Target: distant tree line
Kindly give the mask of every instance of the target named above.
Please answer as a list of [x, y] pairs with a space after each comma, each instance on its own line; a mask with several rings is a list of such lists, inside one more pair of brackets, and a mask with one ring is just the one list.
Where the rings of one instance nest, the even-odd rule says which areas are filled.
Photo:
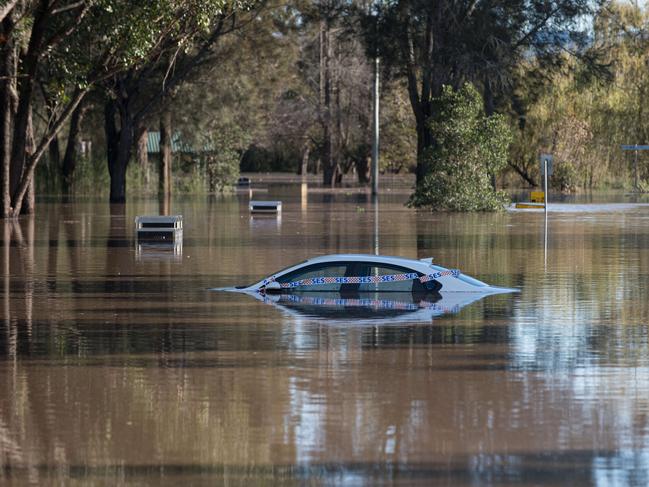
[[[647, 143], [647, 127], [643, 101], [646, 96], [649, 17], [644, 8], [624, 3], [583, 0], [428, 1], [424, 0], [319, 0], [276, 3], [270, 0], [0, 0], [0, 144], [2, 212], [6, 218], [34, 210], [35, 173], [50, 190], [74, 193], [91, 170], [106, 175], [99, 183], [115, 204], [127, 200], [127, 183], [156, 189], [161, 194], [171, 193], [177, 174], [196, 179], [205, 191], [219, 191], [234, 181], [239, 170], [280, 170], [319, 173], [325, 186], [339, 185], [344, 174], [355, 173], [358, 183], [368, 183], [371, 148], [371, 101], [374, 59], [381, 58], [381, 171], [416, 173], [417, 187], [410, 204], [438, 209], [488, 209], [502, 201], [497, 185], [538, 185], [538, 152], [555, 153], [556, 169], [552, 184], [563, 190], [628, 183], [632, 177], [629, 159], [618, 149], [621, 143]], [[149, 132], [159, 132], [157, 164], [149, 160]], [[638, 168], [641, 186], [649, 182], [649, 166], [642, 158]], [[92, 140], [92, 157], [79, 155], [82, 140]], [[473, 171], [471, 185], [459, 177]]]

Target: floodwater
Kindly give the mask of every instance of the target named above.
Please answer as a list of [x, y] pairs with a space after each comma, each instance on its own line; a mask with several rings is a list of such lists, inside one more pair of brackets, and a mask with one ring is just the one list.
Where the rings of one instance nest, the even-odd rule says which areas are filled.
[[[0, 485], [504, 485], [649, 485], [649, 205], [607, 204], [548, 213], [524, 211], [501, 214], [433, 214], [404, 208], [405, 193], [389, 192], [375, 206], [368, 195], [351, 192], [306, 192], [299, 186], [271, 186], [255, 198], [283, 200], [282, 218], [248, 216], [248, 193], [221, 198], [197, 197], [173, 200], [172, 213], [183, 214], [185, 226], [182, 248], [136, 246], [133, 221], [137, 214], [158, 214], [156, 200], [134, 199], [124, 208], [111, 208], [101, 200], [81, 200], [68, 204], [41, 200], [36, 217], [3, 225], [0, 340]], [[361, 320], [343, 304], [323, 301], [274, 303], [243, 295], [208, 291], [211, 287], [247, 284], [307, 257], [335, 252], [376, 252], [418, 258], [433, 256], [438, 264], [457, 269], [494, 285], [520, 288], [520, 293], [491, 296], [426, 315], [407, 306], [369, 304]]]

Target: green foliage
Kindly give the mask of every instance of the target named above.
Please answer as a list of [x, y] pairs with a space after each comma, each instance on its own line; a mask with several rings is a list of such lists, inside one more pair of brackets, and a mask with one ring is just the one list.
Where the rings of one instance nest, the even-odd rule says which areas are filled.
[[414, 170], [416, 163], [417, 137], [415, 118], [408, 97], [407, 88], [404, 82], [398, 81], [387, 84], [384, 88], [381, 101], [380, 154], [380, 170], [395, 173], [406, 172]]
[[[226, 176], [222, 172], [223, 168], [231, 167], [234, 160], [238, 162], [254, 140], [253, 153], [257, 147], [281, 157], [280, 166], [274, 164], [268, 170], [285, 170], [288, 162], [294, 164], [289, 170], [296, 170], [295, 157], [290, 162], [285, 159], [293, 154], [279, 154], [282, 142], [268, 135], [268, 130], [276, 125], [268, 120], [280, 91], [285, 87], [290, 56], [285, 53], [286, 40], [277, 34], [271, 16], [267, 15], [255, 23], [254, 29], [240, 30], [237, 37], [226, 37], [221, 40], [218, 57], [202, 66], [190, 80], [179, 88], [172, 100], [175, 127], [182, 133], [183, 141], [197, 148], [219, 148], [224, 152], [200, 156], [196, 161], [208, 181], [211, 171], [215, 191], [221, 185], [216, 181]], [[236, 179], [236, 173], [228, 170], [232, 177], [229, 183]], [[255, 154], [263, 159], [269, 158], [266, 154]], [[267, 69], [271, 63], [273, 69]]]
[[[556, 173], [551, 178], [551, 186], [562, 191], [572, 192], [581, 188], [619, 187], [623, 185], [629, 188], [633, 180], [634, 153], [620, 150], [620, 146], [626, 144], [646, 144], [649, 140], [649, 119], [646, 115], [646, 108], [649, 97], [649, 39], [649, 10], [630, 3], [613, 2], [594, 19], [592, 48], [606, 53], [602, 61], [610, 66], [610, 76], [596, 77], [583, 75], [591, 67], [586, 61], [565, 56], [563, 63], [566, 69], [546, 75], [550, 82], [541, 90], [533, 89], [537, 80], [527, 78], [518, 86], [516, 96], [521, 107], [519, 128], [511, 153], [511, 163], [520, 172], [527, 173], [536, 184], [540, 183], [538, 156], [540, 152], [553, 153]], [[640, 185], [649, 184], [649, 154], [640, 152], [638, 159]], [[529, 72], [539, 73], [539, 62], [531, 58], [522, 68]]]
[[206, 140], [206, 144], [209, 150], [201, 156], [201, 162], [205, 170], [209, 192], [220, 192], [233, 184], [236, 180], [239, 174], [239, 166], [242, 152], [249, 143], [249, 137], [238, 125], [224, 126], [219, 130], [213, 131]]
[[175, 167], [174, 176], [172, 179], [173, 187], [174, 192], [180, 194], [204, 194], [206, 191], [207, 185], [205, 173], [198, 164], [194, 164], [187, 170], [183, 170], [179, 167]]
[[251, 145], [245, 152], [242, 159], [240, 168], [242, 172], [296, 172], [300, 161], [301, 155], [295, 143], [277, 141], [268, 148], [258, 146], [255, 144]]
[[100, 158], [96, 159], [87, 158], [83, 158], [78, 161], [78, 167], [74, 175], [73, 187], [76, 194], [95, 195], [99, 193], [106, 194], [108, 190], [110, 180], [106, 165], [104, 160]]
[[434, 210], [465, 211], [493, 211], [502, 209], [507, 200], [506, 194], [493, 190], [489, 177], [499, 173], [507, 164], [508, 147], [511, 141], [511, 133], [504, 117], [497, 115], [489, 117], [485, 116], [480, 95], [471, 84], [466, 84], [456, 92], [450, 86], [445, 86], [441, 97], [434, 100], [435, 114], [428, 122], [429, 128], [436, 143], [425, 153], [429, 171], [423, 182], [416, 189], [409, 202], [410, 206], [430, 208]]
[[553, 165], [553, 171], [550, 177], [550, 185], [564, 193], [570, 193], [575, 192], [579, 184], [579, 179], [577, 171], [573, 164], [568, 161], [558, 161], [558, 163]]

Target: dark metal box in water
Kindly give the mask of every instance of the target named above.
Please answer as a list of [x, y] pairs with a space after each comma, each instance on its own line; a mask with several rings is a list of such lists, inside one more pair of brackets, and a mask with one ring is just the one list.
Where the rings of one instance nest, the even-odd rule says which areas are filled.
[[249, 209], [252, 214], [280, 214], [282, 209], [282, 201], [249, 201]]
[[183, 235], [183, 222], [182, 215], [171, 215], [169, 216], [139, 216], [135, 219], [137, 239], [141, 241], [167, 241], [171, 242], [182, 241]]

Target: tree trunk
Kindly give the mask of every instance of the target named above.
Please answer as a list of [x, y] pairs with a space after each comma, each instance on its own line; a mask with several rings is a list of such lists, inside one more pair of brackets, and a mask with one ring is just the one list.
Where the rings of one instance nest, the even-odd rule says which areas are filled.
[[29, 190], [30, 185], [32, 184], [36, 166], [42, 157], [53, 137], [60, 131], [62, 127], [67, 121], [76, 107], [84, 97], [87, 91], [83, 89], [77, 89], [75, 93], [70, 97], [70, 101], [59, 117], [46, 132], [41, 138], [33, 153], [27, 157], [22, 177], [20, 178], [18, 186], [12, 195], [11, 202], [10, 216], [15, 217], [20, 214], [24, 199]]
[[58, 136], [55, 136], [49, 144], [48, 149], [49, 164], [52, 169], [52, 173], [58, 172], [61, 164], [60, 151], [60, 146]]
[[409, 1], [400, 1], [398, 5], [398, 14], [400, 22], [404, 27], [400, 39], [400, 50], [406, 65], [406, 72], [408, 95], [416, 122], [417, 138], [417, 151], [416, 182], [418, 186], [422, 182], [430, 170], [427, 150], [434, 145], [434, 138], [427, 126], [430, 117], [432, 113], [432, 98], [441, 94], [443, 74], [439, 72], [441, 67], [433, 66], [434, 52], [441, 49], [442, 38], [437, 33], [435, 26], [441, 22], [444, 7], [442, 2], [432, 3], [425, 20], [425, 34], [422, 47], [424, 55], [421, 59], [417, 58], [415, 47], [414, 28], [411, 24], [412, 18]]
[[328, 164], [325, 164], [323, 168], [323, 186], [328, 187], [333, 187], [333, 186], [335, 179], [335, 174], [334, 167]]
[[35, 174], [31, 179], [24, 198], [21, 209], [21, 214], [33, 214], [35, 211]]
[[336, 171], [333, 154], [332, 137], [331, 90], [331, 51], [330, 28], [327, 20], [323, 19], [320, 22], [320, 74], [319, 78], [320, 88], [320, 117], [323, 130], [322, 160], [323, 166], [323, 186], [332, 187], [335, 183], [335, 179]]
[[85, 103], [80, 103], [71, 116], [68, 138], [62, 166], [63, 186], [63, 191], [68, 194], [71, 190], [72, 184], [76, 168], [80, 143], [80, 129], [87, 106]]
[[508, 164], [511, 168], [515, 170], [519, 176], [531, 186], [536, 188], [538, 185], [534, 179], [525, 169], [520, 167], [516, 164], [510, 161]]
[[118, 139], [119, 135], [115, 119], [116, 115], [116, 110], [115, 101], [108, 99], [104, 106], [104, 127], [106, 142], [106, 153], [109, 169], [111, 165], [111, 161], [115, 160], [117, 156], [117, 151], [119, 142]]
[[171, 113], [168, 109], [164, 109], [161, 115], [160, 122], [160, 148], [159, 171], [159, 197], [166, 197], [171, 194], [171, 174], [172, 152], [172, 142]]
[[[35, 175], [31, 177], [31, 178], [20, 212], [22, 214], [33, 214], [35, 211]], [[35, 150], [35, 146], [32, 111], [31, 108], [28, 114], [28, 116], [25, 151], [27, 156], [32, 156]]]
[[354, 162], [355, 164], [355, 171], [356, 169], [358, 183], [364, 185], [368, 184], [370, 181], [370, 177], [371, 157], [361, 157], [356, 158]]
[[110, 203], [125, 203], [126, 199], [126, 170], [130, 159], [134, 136], [134, 125], [128, 102], [123, 100], [119, 110], [121, 126], [119, 131], [117, 130], [115, 117], [117, 113], [117, 102], [114, 100], [108, 100], [105, 107], [105, 127], [107, 146], [108, 166], [110, 178]]
[[[485, 75], [484, 78], [483, 99], [485, 115], [490, 118], [494, 114], [495, 110], [495, 105], [494, 96], [490, 81], [487, 75]], [[490, 169], [492, 168], [487, 168], [489, 173], [490, 182], [493, 189], [496, 190], [497, 188], [496, 174]]]
[[16, 70], [15, 57], [15, 49], [10, 32], [13, 28], [13, 20], [10, 12], [3, 20], [0, 28], [6, 40], [0, 51], [0, 173], [0, 211], [3, 218], [10, 216], [11, 209], [10, 168], [12, 141], [12, 132], [13, 112], [12, 93], [14, 86]]
[[133, 128], [127, 121], [124, 127], [120, 130], [120, 134], [117, 153], [117, 157], [110, 172], [111, 177], [110, 198], [110, 203], [125, 203], [126, 199], [126, 171], [131, 155], [131, 150], [133, 138]]
[[[428, 173], [429, 169], [429, 157], [427, 153], [429, 148], [432, 147], [433, 142], [431, 133], [426, 123], [427, 118], [421, 117], [425, 119], [423, 121], [417, 120], [416, 126], [417, 130], [417, 154], [416, 177], [416, 182], [418, 186], [424, 179]], [[425, 107], [421, 106], [422, 113]]]
[[144, 180], [145, 186], [149, 187], [150, 177], [150, 170], [148, 156], [148, 149], [147, 145], [148, 141], [148, 131], [146, 127], [142, 125], [137, 128], [136, 133], [136, 159], [144, 175]]
[[[159, 168], [159, 190], [158, 194], [159, 202], [159, 215], [169, 215], [171, 210], [171, 176], [172, 154], [172, 129], [171, 112], [167, 109], [163, 109], [160, 119]], [[208, 170], [209, 184], [210, 191], [214, 191], [214, 183], [212, 174]]]
[[303, 150], [301, 164], [300, 163], [298, 174], [305, 178], [308, 172], [308, 164], [310, 152], [310, 144], [308, 140], [303, 144]]
[[21, 70], [21, 75], [18, 79], [18, 104], [14, 122], [13, 144], [11, 157], [10, 192], [14, 200], [25, 169], [28, 139], [28, 127], [30, 123], [34, 83], [48, 16], [50, 15], [48, 0], [41, 0], [37, 6], [29, 41], [26, 52], [20, 58]]

